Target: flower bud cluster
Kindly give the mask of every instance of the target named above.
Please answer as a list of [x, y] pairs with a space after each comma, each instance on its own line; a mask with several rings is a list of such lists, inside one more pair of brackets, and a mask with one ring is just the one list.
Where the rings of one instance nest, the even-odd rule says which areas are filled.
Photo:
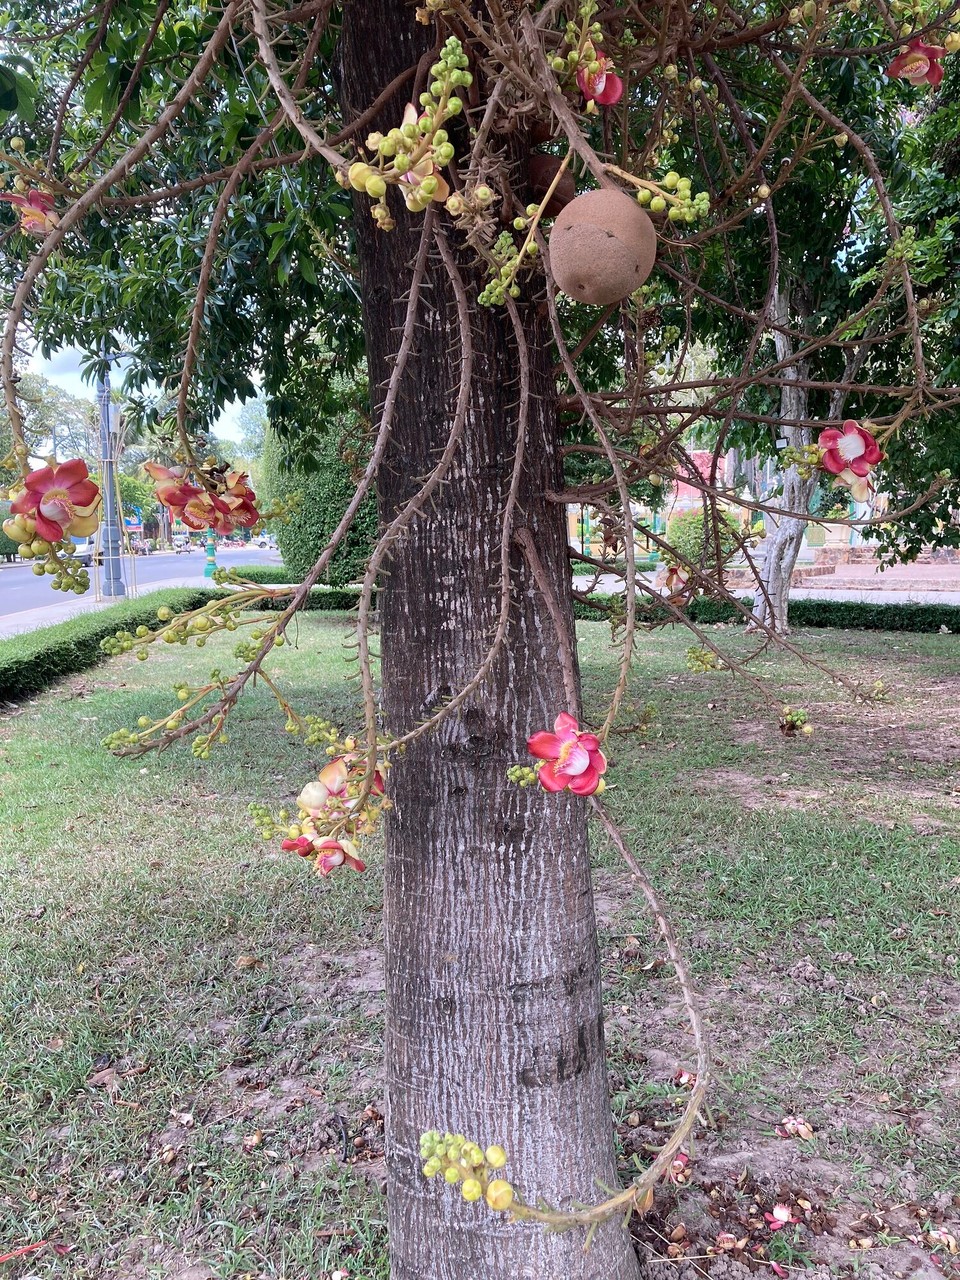
[[[507, 295], [513, 298], [519, 297], [521, 292], [520, 287], [516, 282], [516, 275], [522, 263], [521, 253], [509, 231], [504, 231], [497, 238], [491, 248], [491, 259], [489, 270], [492, 277], [478, 296], [478, 303], [487, 306], [502, 305]], [[535, 251], [537, 246], [533, 243], [530, 247]], [[528, 206], [528, 216], [532, 216], [529, 211], [533, 206]]]
[[50, 576], [53, 589], [82, 595], [88, 590], [90, 583], [89, 572], [72, 555], [75, 546], [69, 536], [53, 543], [37, 535], [35, 519], [25, 515], [17, 515], [3, 521], [2, 528], [7, 537], [18, 544], [18, 554], [22, 560], [33, 561], [32, 572], [37, 576]]
[[699, 673], [723, 669], [724, 665], [722, 658], [711, 650], [694, 646], [688, 648], [686, 655], [688, 670]]
[[482, 1198], [491, 1209], [502, 1212], [510, 1209], [516, 1198], [512, 1184], [498, 1174], [506, 1166], [507, 1156], [503, 1148], [497, 1145], [488, 1146], [485, 1150], [462, 1135], [429, 1131], [420, 1137], [419, 1148], [423, 1175], [428, 1178], [440, 1177], [449, 1185], [459, 1185], [462, 1198], [471, 1203]]
[[510, 766], [507, 771], [507, 777], [509, 781], [523, 788], [537, 783], [539, 765], [532, 767], [525, 765], [518, 765]]
[[423, 212], [432, 201], [445, 202], [449, 195], [449, 187], [439, 171], [454, 158], [455, 150], [444, 124], [464, 110], [460, 90], [471, 87], [473, 80], [468, 58], [459, 39], [451, 35], [444, 45], [437, 61], [430, 69], [431, 82], [419, 100], [421, 112], [412, 103], [407, 106], [401, 125], [386, 133], [374, 132], [366, 138], [366, 150], [372, 159], [355, 161], [344, 174], [336, 175], [339, 182], [367, 195], [375, 202], [370, 212], [381, 230], [390, 231], [396, 225], [385, 200], [388, 186], [399, 186], [408, 210]]
[[637, 201], [652, 213], [659, 214], [666, 212], [670, 222], [691, 224], [710, 213], [710, 196], [704, 191], [694, 194], [692, 190], [692, 179], [684, 176], [674, 170], [670, 170], [657, 183], [645, 183], [637, 193]]
[[342, 738], [330, 723], [312, 715], [302, 722], [288, 709], [287, 732], [304, 733], [305, 742], [311, 745], [326, 743], [326, 752], [333, 757], [302, 790], [297, 798], [297, 813], [294, 819], [285, 808], [276, 814], [262, 805], [250, 805], [250, 811], [254, 824], [264, 839], [270, 840], [279, 834], [283, 834], [282, 849], [313, 859], [318, 874], [327, 875], [336, 867], [346, 865], [360, 871], [366, 869], [356, 846], [357, 838], [375, 833], [384, 812], [392, 806], [385, 794], [384, 780], [389, 764], [385, 758], [378, 759], [371, 779], [365, 756], [358, 752], [356, 739], [349, 736]]
[[567, 52], [552, 59], [551, 67], [558, 76], [568, 75], [575, 76], [577, 72], [583, 70], [589, 75], [597, 75], [602, 70], [598, 47], [605, 40], [600, 22], [590, 22], [600, 7], [595, 0], [586, 0], [579, 8], [580, 23], [571, 20], [566, 24], [561, 47], [566, 46]]
[[809, 479], [820, 470], [824, 451], [820, 446], [814, 443], [810, 443], [799, 447], [793, 446], [788, 446], [781, 450], [779, 457], [779, 464], [784, 468], [794, 465], [801, 479]]
[[805, 710], [785, 705], [782, 709], [779, 724], [780, 729], [785, 735], [790, 736], [800, 733], [805, 736], [810, 736], [813, 732], [813, 727], [809, 722], [808, 715]]

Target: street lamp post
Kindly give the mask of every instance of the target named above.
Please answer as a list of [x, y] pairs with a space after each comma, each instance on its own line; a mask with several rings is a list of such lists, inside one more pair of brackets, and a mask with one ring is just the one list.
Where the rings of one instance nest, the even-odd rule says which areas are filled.
[[102, 593], [108, 597], [122, 597], [126, 595], [126, 588], [122, 576], [120, 552], [120, 531], [115, 488], [114, 435], [111, 419], [109, 357], [104, 353], [106, 362], [104, 372], [97, 382], [97, 392], [100, 410], [100, 444], [102, 493], [104, 512], [101, 543], [103, 559]]
[[210, 529], [207, 534], [206, 543], [206, 562], [204, 572], [204, 578], [212, 578], [217, 568], [216, 555], [216, 540], [214, 531]]

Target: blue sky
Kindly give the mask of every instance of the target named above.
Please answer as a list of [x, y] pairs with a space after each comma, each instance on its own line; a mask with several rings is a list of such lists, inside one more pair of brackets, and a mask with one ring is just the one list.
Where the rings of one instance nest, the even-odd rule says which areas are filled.
[[[84, 380], [81, 374], [81, 352], [72, 348], [64, 348], [46, 360], [37, 351], [31, 358], [28, 366], [30, 371], [41, 375], [71, 395], [91, 399], [95, 398], [94, 384]], [[241, 407], [238, 402], [227, 406], [216, 425], [215, 432], [219, 438], [227, 440], [239, 440], [238, 419]], [[118, 380], [123, 367], [122, 360], [115, 363], [115, 376]]]

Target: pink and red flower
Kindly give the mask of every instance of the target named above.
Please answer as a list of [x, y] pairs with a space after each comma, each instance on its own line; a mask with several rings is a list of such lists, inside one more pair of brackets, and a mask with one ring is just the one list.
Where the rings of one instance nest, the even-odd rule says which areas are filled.
[[623, 93], [623, 83], [620, 77], [613, 73], [609, 68], [611, 64], [604, 54], [598, 54], [596, 61], [599, 65], [599, 70], [592, 74], [584, 67], [577, 72], [577, 84], [585, 98], [602, 106], [613, 105], [620, 101]]
[[563, 711], [556, 718], [554, 732], [542, 731], [533, 734], [528, 740], [528, 752], [545, 762], [539, 769], [537, 776], [543, 788], [551, 793], [568, 789], [576, 795], [588, 796], [603, 790], [604, 785], [602, 776], [608, 766], [598, 736], [589, 732], [581, 732], [576, 718]]
[[89, 477], [87, 466], [81, 459], [75, 459], [53, 466], [47, 466], [29, 473], [24, 480], [24, 487], [11, 504], [11, 514], [28, 517], [35, 521], [37, 535], [48, 542], [57, 543], [67, 535], [86, 537], [94, 532], [99, 521], [98, 509], [101, 499], [99, 487]]
[[[315, 821], [323, 818], [345, 813], [356, 807], [356, 795], [351, 796], [349, 784], [353, 783], [355, 791], [365, 772], [365, 766], [358, 763], [360, 757], [344, 755], [331, 760], [319, 773], [318, 778], [305, 786], [298, 797], [297, 802], [302, 811]], [[373, 794], [382, 795], [384, 791], [384, 781], [380, 770], [376, 770], [371, 788]]]
[[838, 476], [848, 469], [860, 477], [865, 477], [873, 467], [883, 459], [884, 455], [871, 432], [853, 420], [844, 420], [842, 429], [828, 428], [819, 433], [818, 443], [823, 452], [821, 464], [826, 471]]
[[247, 474], [239, 472], [228, 472], [224, 478], [225, 489], [222, 494], [215, 494], [187, 481], [184, 467], [166, 467], [148, 461], [143, 468], [155, 482], [158, 500], [169, 509], [175, 518], [193, 530], [200, 531], [210, 528], [220, 534], [229, 534], [239, 527], [252, 527], [260, 517], [255, 504], [256, 495], [248, 483]]
[[17, 208], [21, 232], [44, 237], [59, 224], [59, 219], [54, 210], [54, 198], [50, 193], [32, 189], [25, 194], [5, 193], [0, 194], [0, 198], [9, 202]]
[[764, 1217], [767, 1222], [771, 1232], [779, 1231], [789, 1224], [797, 1224], [801, 1220], [793, 1216], [790, 1206], [784, 1203], [774, 1205], [773, 1211], [764, 1213]]
[[320, 875], [326, 876], [338, 866], [346, 865], [359, 872], [365, 871], [365, 864], [358, 855], [355, 844], [346, 838], [321, 837], [317, 835], [302, 835], [296, 838], [285, 839], [281, 845], [282, 849], [295, 852], [302, 857], [316, 856], [316, 869]]
[[896, 56], [886, 70], [886, 76], [893, 78], [903, 78], [915, 85], [926, 83], [935, 88], [942, 82], [944, 71], [941, 63], [948, 50], [944, 47], [928, 45], [918, 38], [910, 41], [902, 52]]
[[690, 570], [678, 565], [671, 565], [667, 567], [663, 583], [664, 588], [669, 596], [676, 596], [684, 593], [688, 587], [691, 575]]

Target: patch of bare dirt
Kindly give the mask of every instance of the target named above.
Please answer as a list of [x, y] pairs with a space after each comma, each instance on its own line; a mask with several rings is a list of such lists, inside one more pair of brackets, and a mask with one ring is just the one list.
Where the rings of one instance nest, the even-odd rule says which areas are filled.
[[734, 798], [745, 808], [752, 810], [764, 810], [774, 806], [783, 808], [800, 809], [815, 805], [830, 793], [826, 790], [788, 786], [789, 776], [770, 774], [758, 777], [732, 768], [715, 768], [694, 779], [692, 789], [699, 791], [719, 791], [729, 798]]

